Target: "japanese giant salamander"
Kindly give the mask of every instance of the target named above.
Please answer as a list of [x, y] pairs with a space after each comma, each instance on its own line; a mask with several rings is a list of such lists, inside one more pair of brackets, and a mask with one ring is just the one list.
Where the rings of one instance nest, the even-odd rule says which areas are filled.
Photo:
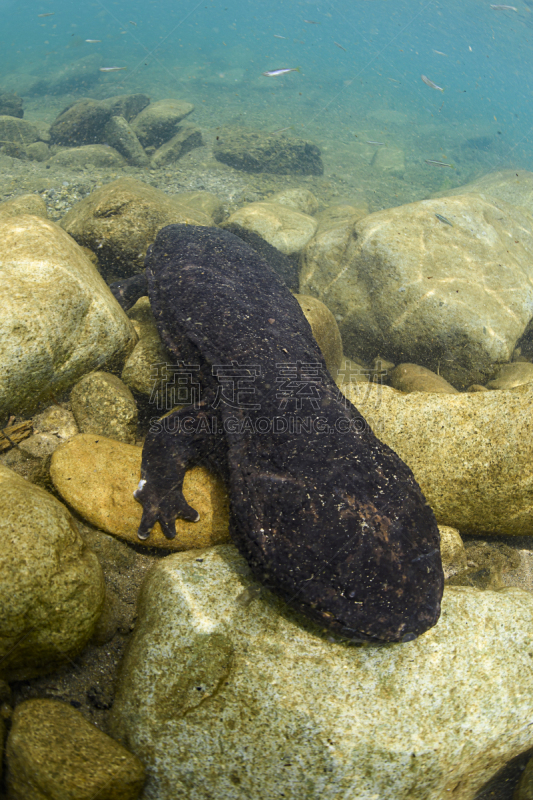
[[[138, 536], [146, 540], [157, 520], [169, 539], [175, 536], [175, 518], [196, 521], [199, 514], [187, 504], [182, 492], [184, 473], [197, 462], [216, 470], [226, 482], [231, 500], [230, 533], [256, 579], [320, 625], [354, 641], [393, 642], [412, 640], [438, 622], [443, 585], [438, 529], [432, 512], [407, 465], [374, 435], [359, 412], [339, 393], [298, 302], [265, 260], [233, 234], [216, 228], [170, 225], [159, 232], [145, 262], [149, 298], [161, 339], [178, 362], [198, 366], [201, 402], [175, 412], [151, 429], [144, 444], [140, 484], [134, 495], [144, 508]], [[228, 391], [228, 374], [237, 388], [237, 392]]]

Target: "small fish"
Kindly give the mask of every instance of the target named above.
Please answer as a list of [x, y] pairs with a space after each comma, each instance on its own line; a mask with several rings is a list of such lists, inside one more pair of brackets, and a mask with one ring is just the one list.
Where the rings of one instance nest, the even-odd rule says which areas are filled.
[[442, 55], [446, 57], [449, 57], [444, 52], [433, 49], [433, 52], [437, 54]]
[[443, 162], [435, 160], [429, 160], [425, 159], [425, 163], [438, 166], [454, 168], [453, 164]]
[[100, 43], [101, 41], [102, 40], [90, 39], [86, 39], [85, 42], [90, 43]]
[[438, 90], [442, 92], [445, 90], [441, 87], [437, 85], [426, 76], [422, 74], [421, 77], [422, 81], [431, 88]]
[[40, 18], [48, 17], [51, 16], [55, 15], [55, 12], [51, 12], [47, 13], [44, 13], [36, 15]]
[[286, 127], [275, 131], [270, 135], [276, 135], [285, 131], [292, 129], [293, 126], [288, 126]]
[[279, 35], [274, 34], [274, 38], [284, 39], [288, 38], [280, 35]]
[[491, 4], [490, 7], [493, 10], [505, 10], [517, 12], [518, 10], [516, 7], [508, 5]]
[[304, 19], [303, 21], [308, 24], [321, 24], [320, 22], [311, 20]]
[[135, 22], [130, 20], [129, 23], [130, 24], [136, 27], [137, 27], [137, 23]]
[[367, 141], [365, 142], [369, 145], [380, 146], [382, 146], [386, 143], [374, 141]]
[[347, 52], [345, 48], [341, 45], [335, 41], [334, 40], [334, 44], [339, 48], [345, 52]]
[[262, 73], [263, 76], [270, 77], [275, 77], [287, 74], [296, 71], [300, 72], [300, 66], [295, 68], [286, 68], [278, 69], [267, 71]]
[[435, 213], [435, 217], [440, 221], [445, 224], [450, 226], [453, 227], [453, 223], [443, 216], [437, 213]]
[[99, 71], [104, 72], [114, 72], [123, 70], [128, 69], [125, 67], [103, 67], [99, 68]]

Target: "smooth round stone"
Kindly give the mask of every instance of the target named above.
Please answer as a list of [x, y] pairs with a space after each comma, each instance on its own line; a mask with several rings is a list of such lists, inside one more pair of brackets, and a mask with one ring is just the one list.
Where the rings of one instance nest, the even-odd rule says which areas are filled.
[[515, 362], [503, 365], [500, 370], [496, 378], [490, 381], [486, 384], [487, 388], [495, 390], [500, 389], [510, 389], [533, 381], [533, 364], [525, 361], [523, 362]]
[[197, 523], [176, 519], [176, 537], [171, 540], [165, 538], [158, 522], [147, 541], [142, 542], [136, 537], [142, 514], [142, 506], [134, 500], [133, 494], [140, 480], [142, 449], [100, 436], [81, 434], [72, 438], [53, 453], [50, 474], [54, 485], [66, 502], [85, 519], [96, 527], [132, 543], [178, 551], [206, 547], [229, 540], [228, 524], [229, 516], [228, 498], [222, 482], [202, 467], [195, 467], [187, 472], [184, 481], [184, 494], [188, 503], [200, 513], [200, 519]]
[[414, 391], [459, 394], [458, 390], [441, 376], [426, 368], [416, 364], [407, 364], [399, 364], [391, 373], [391, 385], [396, 389], [405, 393], [416, 392]]

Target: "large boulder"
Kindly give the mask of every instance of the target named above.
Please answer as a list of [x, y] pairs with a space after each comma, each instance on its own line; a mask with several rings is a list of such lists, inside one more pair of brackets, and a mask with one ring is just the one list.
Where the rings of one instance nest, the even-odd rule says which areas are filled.
[[75, 657], [91, 637], [103, 607], [105, 592], [102, 570], [95, 554], [86, 547], [68, 510], [55, 498], [6, 467], [0, 465], [0, 584], [2, 588], [0, 599], [0, 675], [9, 680], [24, 680], [53, 670]]
[[140, 596], [138, 622], [122, 667], [109, 732], [143, 760], [147, 770], [146, 796], [166, 800], [189, 796], [263, 800], [267, 786], [269, 796], [324, 800], [386, 798], [405, 800], [415, 797], [426, 800], [472, 800], [481, 786], [510, 759], [533, 745], [533, 682], [530, 635], [533, 624], [533, 596], [519, 588], [497, 592], [458, 587], [445, 590], [441, 619], [435, 627], [411, 643], [382, 646], [353, 647], [324, 633], [253, 582], [247, 566], [231, 544], [205, 550], [168, 556], [149, 573]]
[[65, 391], [86, 373], [103, 365], [119, 353], [126, 350], [135, 343], [136, 335], [131, 323], [92, 264], [73, 239], [54, 223], [35, 216], [25, 215], [10, 217], [0, 215], [0, 276], [3, 299], [0, 320], [0, 417], [7, 413], [30, 413], [42, 400]]
[[61, 222], [62, 227], [81, 245], [87, 247], [97, 254], [101, 270], [109, 280], [129, 276], [144, 269], [144, 260], [147, 248], [154, 240], [158, 231], [167, 225], [177, 223], [209, 226], [213, 224], [211, 217], [199, 210], [180, 203], [179, 196], [175, 198], [142, 182], [129, 178], [121, 178], [98, 189], [73, 207], [65, 216]]
[[236, 126], [222, 129], [214, 144], [213, 153], [217, 160], [233, 168], [249, 172], [265, 172], [278, 174], [323, 175], [323, 166], [320, 149], [315, 145], [302, 139], [265, 133], [261, 131]]
[[303, 252], [299, 291], [320, 298], [337, 317], [346, 354], [355, 359], [369, 360], [379, 354], [392, 361], [416, 363], [438, 372], [459, 389], [474, 383], [484, 383], [491, 377], [494, 362], [508, 362], [518, 339], [524, 331], [533, 313], [533, 215], [503, 201], [491, 202], [477, 195], [469, 194], [418, 202], [374, 213], [336, 233], [337, 249], [331, 249], [331, 235], [318, 233]]
[[342, 391], [364, 416], [378, 437], [393, 449], [410, 467], [439, 523], [457, 528], [463, 533], [484, 533], [515, 535], [533, 535], [533, 421], [531, 415], [533, 399], [533, 383], [527, 383], [509, 391], [493, 391], [455, 394], [416, 392], [405, 395], [386, 386], [353, 383], [342, 386]]

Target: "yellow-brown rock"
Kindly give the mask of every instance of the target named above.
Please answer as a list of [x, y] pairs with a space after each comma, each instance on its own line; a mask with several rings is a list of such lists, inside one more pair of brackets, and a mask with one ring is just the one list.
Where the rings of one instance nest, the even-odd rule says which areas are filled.
[[5, 216], [13, 217], [23, 214], [28, 214], [47, 219], [47, 210], [45, 201], [40, 195], [34, 194], [25, 194], [0, 202], [0, 217]]
[[[71, 439], [54, 452], [50, 469], [52, 481], [64, 500], [89, 522], [100, 529], [133, 543], [141, 544], [136, 534], [142, 514], [142, 506], [134, 500], [133, 493], [139, 483], [142, 452], [141, 448], [93, 435], [81, 434]], [[165, 539], [158, 522], [145, 545], [172, 550], [183, 550], [206, 547], [228, 540], [228, 499], [223, 484], [203, 467], [195, 467], [186, 473], [184, 484], [184, 494], [187, 500], [200, 514], [200, 521], [195, 523], [176, 519], [176, 537], [172, 540]]]
[[60, 394], [74, 384], [82, 375], [103, 365], [126, 348], [136, 336], [132, 325], [98, 272], [73, 239], [54, 223], [36, 216], [24, 214], [10, 217], [0, 215], [0, 269], [2, 292], [2, 311], [0, 318], [0, 413], [31, 413], [42, 400]]
[[396, 389], [405, 393], [416, 392], [414, 391], [456, 394], [460, 392], [441, 376], [426, 368], [416, 364], [407, 364], [401, 364], [394, 368], [391, 373], [391, 385]]
[[101, 567], [95, 554], [85, 545], [68, 510], [54, 497], [6, 467], [0, 465], [0, 608], [0, 674], [8, 680], [24, 680], [52, 671], [76, 656], [91, 637], [103, 606], [105, 589]]
[[486, 384], [486, 388], [490, 390], [499, 389], [510, 389], [533, 381], [533, 364], [526, 361], [519, 361], [503, 365], [495, 378]]
[[212, 218], [201, 211], [180, 203], [178, 199], [133, 178], [121, 178], [97, 190], [75, 205], [60, 222], [62, 226], [80, 245], [88, 247], [97, 254], [102, 272], [110, 277], [129, 276], [144, 269], [144, 258], [148, 247], [154, 240], [158, 231], [167, 225], [177, 223], [209, 226], [213, 224]]
[[332, 313], [322, 302], [310, 295], [295, 295], [311, 327], [314, 336], [326, 361], [326, 365], [331, 375], [335, 379], [342, 360], [342, 341], [337, 323]]
[[244, 206], [232, 214], [220, 227], [235, 226], [257, 233], [270, 244], [286, 255], [294, 254], [302, 250], [309, 243], [317, 228], [317, 222], [313, 217], [274, 202], [256, 202]]
[[114, 800], [137, 800], [145, 780], [145, 769], [140, 760], [116, 741], [90, 723], [69, 704], [50, 699], [29, 699], [17, 706], [13, 715], [12, 725], [6, 748], [8, 793], [11, 800]]
[[531, 411], [533, 400], [533, 384], [529, 383], [508, 391], [449, 394], [415, 392], [405, 395], [385, 386], [367, 385], [365, 393], [359, 390], [360, 384], [343, 387], [344, 394], [361, 412], [377, 436], [394, 450], [410, 467], [436, 517], [439, 524], [457, 528], [463, 533], [487, 533], [513, 535], [533, 535], [533, 422]]

